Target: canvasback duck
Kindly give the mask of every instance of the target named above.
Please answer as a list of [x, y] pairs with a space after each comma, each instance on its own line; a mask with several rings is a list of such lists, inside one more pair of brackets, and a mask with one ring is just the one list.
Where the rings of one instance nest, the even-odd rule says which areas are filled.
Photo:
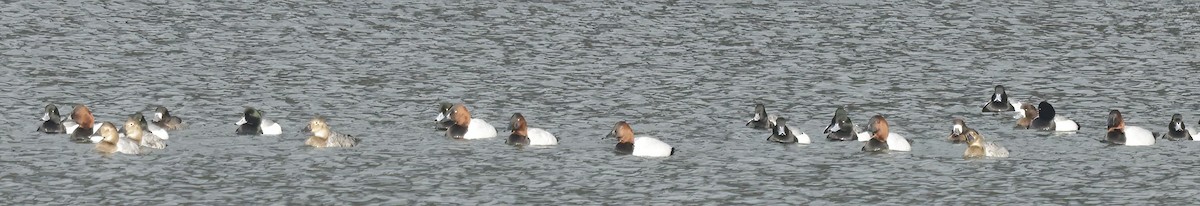
[[[159, 127], [154, 124], [150, 124], [144, 117], [141, 112], [138, 112], [133, 115], [129, 116], [135, 118], [139, 120], [140, 125], [144, 132], [149, 132], [153, 135], [160, 139], [166, 140], [169, 139], [169, 134], [166, 129]], [[123, 127], [118, 130], [122, 134], [127, 134], [125, 130], [129, 127]]]
[[138, 143], [126, 137], [120, 137], [117, 129], [113, 123], [109, 122], [103, 122], [98, 128], [98, 132], [102, 138], [98, 143], [96, 143], [95, 149], [99, 152], [106, 155], [117, 153], [132, 154], [141, 154], [142, 151]]
[[134, 142], [137, 142], [139, 146], [158, 149], [162, 149], [166, 147], [166, 143], [164, 139], [152, 133], [148, 134], [144, 131], [148, 131], [145, 127], [146, 123], [144, 117], [140, 111], [134, 114], [129, 116], [125, 122], [124, 129], [125, 138], [128, 138]]
[[828, 135], [825, 137], [830, 141], [852, 141], [857, 139], [861, 141], [865, 141], [870, 138], [859, 138], [857, 128], [850, 119], [844, 106], [839, 106], [835, 112], [830, 124], [826, 128], [823, 133]]
[[988, 103], [983, 106], [982, 112], [997, 112], [1014, 111], [1015, 109], [1020, 107], [1020, 103], [1015, 101], [1010, 101], [1004, 87], [1002, 85], [998, 85], [994, 87], [994, 92], [990, 99]]
[[615, 150], [618, 154], [625, 155], [652, 157], [666, 157], [674, 154], [675, 149], [666, 143], [655, 138], [646, 136], [638, 137], [634, 137], [634, 133], [629, 124], [624, 121], [617, 122], [614, 128], [606, 137], [611, 138], [617, 138], [618, 140]]
[[964, 152], [964, 159], [970, 159], [988, 157], [1008, 157], [1009, 151], [1002, 146], [993, 142], [985, 142], [983, 136], [979, 134], [976, 130], [968, 129], [964, 134], [966, 139], [965, 140], [968, 144], [967, 148]]
[[771, 128], [768, 121], [768, 115], [765, 109], [765, 106], [761, 103], [757, 103], [755, 106], [754, 116], [746, 123], [746, 126], [756, 129], [766, 129]]
[[324, 117], [317, 116], [310, 120], [307, 126], [302, 129], [302, 132], [311, 132], [313, 136], [310, 136], [305, 142], [306, 145], [319, 148], [332, 147], [353, 147], [360, 143], [361, 139], [345, 134], [341, 134], [330, 130], [327, 121]]
[[72, 124], [64, 124], [65, 127], [70, 135], [70, 140], [79, 143], [89, 143], [92, 141], [89, 137], [98, 132], [98, 124], [96, 124], [94, 117], [88, 107], [81, 104], [75, 106], [71, 115]]
[[447, 130], [455, 122], [451, 121], [443, 121], [449, 117], [450, 110], [453, 106], [453, 104], [445, 102], [441, 102], [443, 103], [439, 103], [439, 110], [438, 108], [439, 113], [434, 122], [436, 130]]
[[962, 143], [968, 143], [966, 131], [973, 130], [967, 126], [964, 120], [960, 118], [954, 118], [953, 123], [952, 130], [948, 139], [950, 141], [955, 144]]
[[44, 114], [42, 118], [43, 122], [37, 131], [49, 134], [62, 134], [67, 132], [62, 122], [63, 120], [56, 105], [51, 103], [45, 106]]
[[895, 151], [911, 151], [911, 146], [909, 140], [895, 133], [890, 133], [888, 123], [882, 115], [874, 115], [868, 123], [866, 130], [871, 136], [871, 138], [862, 149], [862, 151], [872, 152]]
[[1137, 126], [1127, 126], [1120, 111], [1118, 110], [1111, 110], [1107, 120], [1107, 130], [1106, 137], [1104, 142], [1115, 145], [1140, 146], [1144, 146], [1153, 145], [1155, 142], [1155, 138], [1151, 131]]
[[1162, 139], [1166, 139], [1170, 141], [1193, 140], [1193, 138], [1183, 121], [1181, 114], [1173, 114], [1170, 122], [1168, 125], [1168, 132], [1164, 133], [1161, 137]]
[[[1052, 105], [1046, 101], [1043, 101], [1038, 105], [1036, 118], [1032, 119], [1029, 124], [1029, 129], [1045, 130], [1050, 131], [1076, 131], [1079, 129], [1079, 125], [1074, 121], [1060, 115], [1057, 115]], [[1029, 119], [1029, 116], [1025, 117]]]
[[801, 134], [797, 135], [786, 125], [786, 118], [780, 118], [772, 116], [769, 122], [771, 126], [772, 130], [772, 134], [766, 139], [769, 141], [786, 144], [793, 144], [797, 143], [804, 144], [810, 144], [811, 140], [809, 136], [805, 133], [801, 132]]
[[453, 105], [448, 115], [450, 117], [443, 120], [453, 122], [448, 128], [446, 136], [455, 139], [478, 139], [491, 138], [497, 136], [497, 132], [495, 128], [484, 120], [471, 118], [471, 116], [466, 106], [462, 103]]
[[282, 129], [280, 125], [272, 121], [263, 118], [263, 112], [259, 110], [249, 107], [244, 110], [243, 117], [235, 124], [239, 126], [235, 134], [242, 135], [277, 135], [282, 134]]
[[163, 106], [157, 106], [154, 113], [153, 122], [153, 126], [155, 126], [163, 129], [166, 131], [171, 131], [181, 129], [184, 127], [182, 119], [176, 116], [171, 115], [167, 108]]
[[523, 146], [527, 145], [532, 146], [540, 146], [557, 145], [559, 139], [546, 130], [528, 127], [526, 120], [521, 113], [514, 113], [510, 119], [510, 124], [508, 129], [512, 132], [505, 144], [517, 146]]

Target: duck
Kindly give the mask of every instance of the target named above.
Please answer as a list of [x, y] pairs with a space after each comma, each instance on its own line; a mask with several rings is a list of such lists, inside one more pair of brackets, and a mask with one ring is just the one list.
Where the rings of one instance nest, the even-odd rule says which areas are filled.
[[761, 103], [756, 103], [755, 108], [754, 115], [745, 125], [754, 129], [767, 129], [771, 128], [767, 119], [768, 115], [765, 109], [765, 105]]
[[948, 140], [955, 144], [962, 143], [968, 143], [966, 131], [971, 130], [971, 128], [967, 127], [964, 120], [960, 118], [954, 118], [953, 123], [952, 130]]
[[508, 138], [506, 144], [517, 146], [542, 146], [557, 145], [559, 140], [556, 136], [545, 130], [538, 128], [534, 128], [528, 127], [525, 117], [520, 113], [514, 113], [510, 118], [510, 124], [508, 129], [512, 132]]
[[325, 117], [317, 116], [310, 120], [307, 126], [302, 129], [302, 132], [311, 132], [312, 134], [305, 142], [306, 145], [318, 148], [333, 147], [353, 147], [357, 145], [361, 142], [361, 139], [345, 134], [341, 134], [330, 130]]
[[1173, 114], [1170, 122], [1168, 125], [1168, 132], [1162, 134], [1160, 138], [1169, 140], [1170, 141], [1193, 140], [1192, 135], [1183, 122], [1181, 114]]
[[795, 134], [790, 127], [786, 126], [786, 118], [774, 117], [773, 115], [769, 122], [771, 126], [772, 130], [772, 134], [766, 139], [769, 141], [786, 144], [811, 144], [811, 139], [807, 134], [802, 132], [798, 135]]
[[1141, 146], [1147, 146], [1155, 144], [1155, 138], [1152, 132], [1141, 127], [1133, 126], [1127, 126], [1120, 111], [1115, 109], [1110, 111], [1107, 120], [1107, 131], [1105, 141], [1101, 141], [1114, 145]]
[[143, 152], [138, 143], [126, 137], [121, 137], [119, 134], [117, 129], [113, 123], [109, 122], [102, 122], [98, 128], [98, 133], [102, 138], [95, 146], [95, 150], [102, 154], [109, 155], [116, 153], [131, 154], [140, 154]]
[[[1032, 129], [1052, 131], [1076, 131], [1079, 129], [1079, 125], [1074, 121], [1058, 115], [1056, 115], [1055, 110], [1051, 104], [1046, 101], [1042, 101], [1036, 109], [1037, 113], [1036, 117], [1029, 122], [1028, 128]], [[1029, 116], [1025, 117], [1029, 119]]]
[[866, 131], [871, 135], [871, 139], [867, 141], [866, 145], [862, 149], [862, 151], [871, 152], [900, 151], [911, 151], [911, 146], [909, 140], [898, 134], [889, 132], [889, 126], [887, 120], [881, 115], [874, 115], [869, 122]]
[[449, 117], [450, 110], [453, 106], [453, 104], [446, 102], [441, 102], [438, 109], [439, 113], [435, 120], [435, 129], [440, 131], [447, 130], [454, 123], [451, 121], [442, 121]]
[[629, 124], [625, 121], [616, 122], [615, 128], [605, 137], [619, 139], [614, 151], [620, 155], [629, 155], [645, 157], [666, 157], [675, 154], [675, 149], [666, 143], [655, 138], [646, 136], [634, 137], [634, 133]]
[[844, 106], [839, 106], [835, 112], [830, 124], [826, 128], [823, 133], [827, 135], [826, 138], [830, 141], [854, 141], [852, 140], [866, 141], [869, 139], [869, 135], [858, 135], [859, 132], [857, 126], [852, 122], [848, 116], [848, 113]]
[[64, 126], [67, 130], [67, 132], [70, 136], [70, 140], [77, 143], [91, 143], [91, 136], [99, 131], [99, 124], [96, 124], [94, 117], [88, 107], [81, 104], [79, 104], [74, 107], [71, 117], [72, 123], [68, 124], [64, 122]]
[[66, 129], [63, 125], [63, 120], [56, 105], [52, 103], [45, 106], [45, 112], [42, 118], [43, 122], [36, 131], [41, 132], [48, 134], [62, 134], [66, 133]]
[[991, 96], [989, 102], [982, 107], [982, 112], [1000, 112], [1013, 111], [1020, 106], [1020, 103], [1015, 101], [1010, 101], [1007, 94], [1006, 95], [1005, 87], [1001, 85], [994, 86], [994, 92]]
[[497, 132], [495, 128], [484, 120], [471, 118], [470, 114], [466, 106], [460, 103], [461, 104], [456, 104], [449, 110], [450, 112], [446, 115], [449, 117], [442, 120], [452, 122], [446, 131], [447, 137], [454, 139], [478, 139], [491, 138], [497, 136]]
[[[144, 132], [149, 132], [153, 135], [160, 139], [166, 140], [169, 139], [169, 134], [166, 129], [159, 127], [154, 124], [148, 123], [140, 111], [134, 114], [136, 115], [130, 115], [130, 117], [133, 117], [139, 120], [140, 125]], [[123, 127], [118, 130], [122, 134], [126, 134], [126, 127]]]
[[166, 131], [172, 131], [184, 128], [182, 119], [176, 116], [171, 115], [167, 108], [163, 106], [157, 106], [154, 113], [153, 122], [153, 126], [155, 126], [163, 129]]
[[1038, 112], [1037, 108], [1030, 104], [1022, 104], [1016, 112], [1020, 115], [1015, 116], [1018, 118], [1015, 128], [1024, 129], [1029, 129], [1032, 124], [1033, 120], [1038, 117]]
[[147, 129], [145, 127], [146, 123], [143, 115], [140, 111], [134, 114], [129, 116], [126, 121], [124, 127], [124, 134], [126, 138], [138, 143], [139, 146], [157, 149], [164, 149], [166, 145], [165, 139], [158, 136], [153, 133], [146, 133]]
[[967, 129], [964, 133], [965, 139], [968, 145], [967, 149], [964, 152], [964, 159], [973, 159], [987, 157], [1008, 157], [1009, 151], [1004, 147], [993, 142], [985, 142], [984, 137], [975, 130], [971, 129]]
[[272, 121], [263, 118], [263, 111], [249, 107], [248, 107], [243, 111], [243, 117], [238, 122], [234, 123], [239, 126], [235, 133], [239, 135], [278, 135], [282, 134], [282, 129], [280, 125]]

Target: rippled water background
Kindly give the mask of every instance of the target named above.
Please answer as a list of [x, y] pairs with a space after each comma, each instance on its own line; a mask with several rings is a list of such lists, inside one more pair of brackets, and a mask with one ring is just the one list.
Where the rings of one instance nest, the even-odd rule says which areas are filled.
[[[1163, 132], [1172, 113], [1182, 113], [1189, 126], [1200, 127], [1196, 85], [1200, 3], [1192, 1], [1149, 1], [1142, 3], [1054, 1], [894, 1], [775, 2], [771, 1], [549, 2], [386, 2], [352, 3], [317, 1], [9, 1], [0, 2], [0, 74], [1, 93], [0, 202], [15, 204], [337, 203], [582, 204], [930, 204], [935, 203], [1180, 205], [1200, 201], [1199, 142], [1164, 142], [1148, 147], [1108, 147], [1098, 142], [1108, 109], [1124, 110], [1128, 123]], [[119, 121], [126, 115], [164, 104], [191, 126], [173, 134], [168, 148], [148, 155], [101, 157], [87, 144], [69, 143], [65, 136], [35, 133], [45, 103], [58, 103], [66, 113], [75, 102], [89, 105], [101, 121]], [[848, 105], [853, 119], [862, 124], [874, 113], [888, 116], [895, 131], [916, 140], [913, 152], [876, 155], [858, 152], [861, 142], [818, 142], [805, 146], [783, 146], [765, 141], [769, 132], [742, 127], [756, 102], [766, 102], [769, 111], [789, 118], [792, 126], [817, 138], [838, 105]], [[561, 146], [519, 149], [503, 145], [503, 138], [473, 141], [448, 140], [430, 125], [439, 101], [467, 102], [474, 116], [503, 129], [511, 112], [523, 112], [533, 127], [545, 128], [562, 138]], [[1013, 98], [1025, 101], [1051, 100], [1061, 113], [1078, 121], [1085, 129], [1070, 135], [1011, 129], [1011, 114], [981, 114], [978, 110], [996, 84], [1007, 85]], [[657, 159], [613, 155], [613, 139], [601, 139], [616, 121], [629, 120], [638, 134], [657, 136], [680, 150], [674, 157]], [[969, 125], [1013, 151], [1011, 158], [967, 161], [960, 158], [965, 146], [944, 143], [952, 117], [965, 117]], [[346, 149], [314, 149], [303, 146], [302, 124], [313, 115], [329, 116], [334, 130], [364, 138], [362, 146]], [[243, 106], [255, 106], [284, 126], [285, 134], [277, 137], [234, 136], [234, 124]]]

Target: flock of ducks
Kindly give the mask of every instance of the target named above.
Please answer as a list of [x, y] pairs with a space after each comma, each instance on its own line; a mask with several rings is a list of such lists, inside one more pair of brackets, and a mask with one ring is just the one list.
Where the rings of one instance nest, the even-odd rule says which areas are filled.
[[[171, 115], [167, 108], [159, 106], [155, 109], [151, 121], [147, 121], [142, 112], [136, 112], [128, 116], [120, 128], [115, 124], [111, 122], [96, 123], [91, 111], [87, 106], [81, 104], [75, 105], [70, 115], [62, 117], [56, 105], [48, 104], [45, 108], [45, 112], [42, 118], [43, 122], [36, 131], [52, 134], [67, 134], [70, 141], [78, 143], [93, 143], [97, 152], [108, 155], [116, 153], [131, 154], [144, 154], [154, 149], [165, 149], [169, 136], [168, 132], [187, 128], [181, 118]], [[312, 134], [305, 142], [306, 145], [317, 147], [351, 147], [357, 145], [361, 140], [351, 136], [334, 132], [329, 129], [325, 118], [319, 116], [313, 118], [303, 130]], [[253, 108], [246, 108], [241, 119], [235, 123], [238, 127], [234, 132], [239, 135], [278, 135], [283, 133], [279, 124], [263, 118], [263, 112]]]
[[[186, 128], [181, 118], [174, 116], [163, 106], [156, 107], [149, 122], [140, 111], [128, 116], [121, 128], [110, 122], [97, 123], [86, 105], [76, 105], [70, 115], [62, 117], [54, 104], [48, 104], [42, 118], [43, 122], [37, 131], [54, 134], [68, 134], [70, 141], [81, 143], [94, 143], [96, 151], [105, 154], [121, 153], [128, 154], [142, 154], [153, 149], [162, 149], [167, 146], [168, 132]], [[838, 107], [824, 133], [828, 141], [855, 141], [866, 142], [861, 150], [867, 152], [912, 151], [911, 140], [889, 130], [889, 123], [883, 115], [873, 115], [863, 129], [852, 122], [845, 107]], [[1076, 122], [1058, 114], [1050, 103], [1042, 101], [1037, 106], [1010, 100], [1003, 86], [998, 85], [988, 102], [982, 107], [982, 112], [1015, 112], [1015, 128], [1065, 132], [1077, 131], [1080, 127]], [[483, 120], [472, 118], [465, 104], [440, 103], [435, 123], [436, 130], [444, 130], [447, 138], [469, 140], [497, 137], [497, 129]], [[652, 157], [664, 157], [673, 155], [676, 149], [661, 140], [648, 136], [636, 136], [630, 124], [620, 120], [606, 137], [618, 140], [614, 152], [624, 155]], [[1006, 157], [1010, 154], [1006, 148], [994, 142], [985, 141], [985, 137], [978, 131], [967, 126], [966, 121], [955, 117], [947, 142], [967, 144], [963, 158]], [[806, 133], [798, 132], [787, 126], [787, 119], [768, 113], [762, 103], [755, 105], [753, 117], [746, 123], [747, 127], [771, 131], [768, 141], [784, 144], [811, 144], [812, 140]], [[1115, 145], [1143, 146], [1155, 144], [1156, 135], [1145, 128], [1126, 125], [1119, 110], [1111, 110], [1107, 118], [1106, 137], [1100, 141]], [[515, 146], [554, 146], [560, 139], [544, 129], [529, 127], [526, 118], [520, 113], [514, 113], [509, 120], [507, 144]], [[314, 147], [353, 147], [360, 143], [362, 139], [332, 131], [324, 117], [316, 116], [301, 131], [311, 133], [305, 144]], [[236, 135], [282, 135], [282, 126], [264, 118], [262, 111], [247, 107], [237, 124]], [[1170, 140], [1198, 140], [1192, 136], [1200, 136], [1200, 132], [1194, 133], [1186, 128], [1180, 114], [1173, 114], [1166, 133], [1159, 138]]]

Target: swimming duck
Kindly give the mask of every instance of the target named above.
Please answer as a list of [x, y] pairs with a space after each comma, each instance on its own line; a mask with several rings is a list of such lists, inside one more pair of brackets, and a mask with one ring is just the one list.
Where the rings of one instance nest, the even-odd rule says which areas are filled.
[[628, 123], [621, 121], [616, 124], [614, 128], [606, 137], [618, 139], [618, 143], [615, 148], [616, 153], [623, 155], [627, 155], [653, 157], [664, 157], [672, 155], [675, 151], [673, 147], [664, 142], [652, 137], [644, 136], [635, 138], [633, 131]]
[[1015, 108], [1019, 107], [1019, 103], [1014, 101], [1011, 103], [1005, 91], [1005, 87], [998, 85], [994, 87], [994, 92], [990, 99], [988, 103], [983, 106], [982, 111], [985, 112], [997, 112], [1014, 111], [1014, 107]]
[[92, 138], [88, 138], [99, 130], [95, 121], [94, 117], [87, 106], [78, 103], [75, 107], [71, 115], [72, 124], [64, 124], [64, 126], [70, 135], [70, 140], [77, 143], [90, 143]]
[[514, 113], [510, 119], [510, 124], [508, 129], [512, 132], [505, 144], [517, 146], [521, 146], [528, 145], [533, 146], [558, 145], [558, 138], [547, 131], [542, 129], [528, 127], [526, 120], [521, 113]]
[[1193, 140], [1192, 136], [1186, 126], [1183, 122], [1181, 114], [1173, 114], [1170, 122], [1168, 125], [1168, 132], [1163, 134], [1160, 138], [1165, 139], [1172, 141], [1189, 140]]
[[469, 111], [464, 104], [455, 104], [450, 110], [448, 114], [449, 118], [443, 120], [453, 122], [447, 130], [446, 136], [455, 139], [476, 139], [491, 138], [497, 136], [497, 132], [495, 128], [484, 120], [471, 118]]
[[768, 122], [768, 115], [763, 104], [757, 103], [755, 106], [755, 112], [753, 117], [745, 125], [755, 129], [767, 129], [771, 127]]
[[1107, 130], [1105, 142], [1116, 145], [1139, 146], [1144, 146], [1153, 145], [1155, 141], [1154, 135], [1149, 130], [1135, 126], [1127, 126], [1120, 111], [1116, 110], [1111, 110], [1107, 120]]
[[147, 134], [145, 126], [146, 124], [144, 117], [140, 111], [134, 114], [129, 116], [126, 121], [124, 127], [124, 133], [126, 137], [144, 147], [159, 149], [163, 149], [166, 145], [165, 140], [152, 133]]
[[63, 120], [59, 113], [58, 108], [52, 103], [45, 106], [45, 112], [42, 118], [43, 122], [37, 130], [39, 132], [43, 132], [49, 134], [62, 134], [67, 132], [62, 122]]
[[302, 132], [311, 132], [313, 136], [310, 136], [305, 142], [306, 145], [319, 148], [330, 147], [351, 147], [355, 146], [361, 142], [361, 139], [349, 135], [337, 133], [330, 130], [326, 119], [318, 116], [313, 118], [306, 127], [302, 128]]
[[[858, 139], [860, 139], [858, 133], [857, 128], [852, 122], [848, 116], [848, 113], [843, 106], [839, 106], [835, 112], [835, 114], [831, 122], [824, 131], [823, 133], [827, 134], [827, 140], [832, 141], [852, 141]], [[870, 136], [864, 136], [865, 138], [861, 138], [861, 141], [866, 141]]]
[[955, 118], [953, 121], [953, 125], [951, 133], [948, 140], [955, 144], [962, 143], [968, 143], [967, 138], [967, 134], [964, 133], [971, 129], [965, 125], [965, 121], [960, 118]]
[[[1029, 129], [1045, 130], [1050, 131], [1076, 131], [1079, 129], [1079, 125], [1074, 121], [1058, 115], [1056, 115], [1055, 110], [1051, 104], [1045, 101], [1043, 101], [1038, 105], [1036, 118], [1032, 119], [1029, 123]], [[1025, 118], [1030, 118], [1027, 114]], [[1028, 107], [1023, 107], [1024, 108], [1030, 108]]]
[[803, 132], [797, 136], [786, 124], [786, 118], [780, 118], [772, 116], [773, 117], [769, 122], [771, 126], [772, 130], [772, 134], [768, 137], [768, 141], [769, 141], [787, 144], [792, 144], [796, 143], [805, 144], [810, 144], [811, 140], [809, 136]]
[[99, 152], [106, 155], [115, 153], [134, 154], [141, 154], [142, 151], [138, 143], [126, 137], [120, 137], [116, 127], [112, 122], [103, 122], [98, 128], [98, 132], [103, 139], [96, 143], [95, 149]]
[[983, 136], [979, 134], [976, 130], [970, 129], [963, 133], [966, 137], [965, 141], [968, 143], [968, 147], [964, 152], [964, 158], [967, 159], [989, 157], [1008, 157], [1009, 151], [1002, 146], [993, 142], [985, 142]]
[[154, 116], [152, 120], [155, 126], [163, 129], [167, 131], [177, 130], [183, 128], [183, 124], [181, 118], [171, 115], [167, 108], [162, 106], [158, 106], [155, 110]]
[[888, 123], [882, 115], [874, 115], [869, 122], [866, 130], [872, 137], [861, 150], [864, 151], [871, 152], [894, 151], [911, 151], [911, 146], [908, 139], [895, 133], [890, 133]]
[[439, 103], [439, 113], [435, 120], [435, 130], [447, 130], [455, 122], [451, 121], [442, 121], [449, 117], [450, 110], [453, 106], [453, 104], [445, 102], [441, 102], [443, 103]]
[[280, 125], [272, 121], [263, 118], [263, 112], [259, 110], [249, 107], [244, 110], [243, 117], [235, 124], [239, 126], [235, 134], [242, 135], [277, 135], [282, 134], [282, 129]]

